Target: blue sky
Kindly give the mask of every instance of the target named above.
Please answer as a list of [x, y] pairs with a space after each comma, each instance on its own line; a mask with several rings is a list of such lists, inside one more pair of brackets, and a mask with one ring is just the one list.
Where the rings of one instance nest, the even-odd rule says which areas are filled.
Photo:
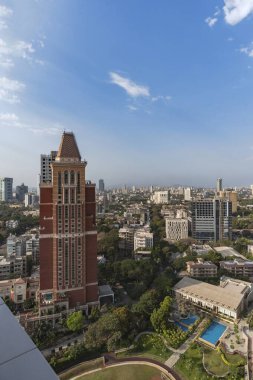
[[225, 186], [239, 186], [253, 184], [253, 0], [93, 0], [0, 0], [0, 176], [12, 176], [16, 184], [23, 181], [31, 186], [36, 184], [36, 176], [39, 171], [39, 155], [58, 148], [61, 133], [64, 129], [74, 131], [83, 157], [88, 160], [87, 177], [97, 182], [98, 178], [104, 178], [106, 185], [137, 184], [152, 184], [171, 185], [175, 184], [211, 186], [218, 177], [223, 177]]

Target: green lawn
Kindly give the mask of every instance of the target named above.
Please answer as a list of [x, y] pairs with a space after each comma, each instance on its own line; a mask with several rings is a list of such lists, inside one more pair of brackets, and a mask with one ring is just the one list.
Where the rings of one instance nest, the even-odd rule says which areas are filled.
[[[220, 353], [215, 350], [201, 347], [196, 344], [194, 344], [184, 353], [176, 364], [174, 369], [181, 376], [183, 380], [209, 380], [213, 379], [213, 376], [209, 375], [205, 370], [202, 363], [203, 353], [205, 353], [205, 357], [204, 362], [207, 369], [218, 376], [224, 376], [223, 379], [227, 379], [226, 374], [232, 369], [223, 362]], [[226, 354], [226, 359], [232, 363], [236, 365], [241, 363], [243, 358], [239, 354], [232, 355], [230, 354]]]
[[229, 372], [229, 368], [223, 361], [221, 357], [221, 354], [215, 350], [209, 349], [204, 349], [204, 363], [207, 370], [212, 373], [216, 375], [221, 377], [225, 375]]
[[202, 352], [200, 347], [195, 344], [189, 348], [185, 353], [186, 354], [182, 355], [176, 364], [174, 369], [175, 369], [177, 373], [181, 376], [183, 380], [210, 380], [213, 378], [207, 374], [203, 367], [202, 360]]
[[243, 364], [244, 366], [246, 363], [246, 359], [240, 355], [238, 354], [233, 354], [225, 353], [225, 359], [234, 366], [241, 365]]
[[163, 342], [163, 340], [158, 335], [152, 334], [147, 334], [141, 336], [136, 344], [135, 343], [134, 349], [126, 351], [126, 352], [118, 354], [118, 357], [140, 356], [150, 358], [163, 362], [165, 362], [169, 357], [172, 353], [169, 349], [167, 349]]
[[137, 365], [125, 365], [117, 367], [111, 368], [106, 368], [100, 371], [93, 374], [83, 375], [77, 379], [80, 380], [131, 380], [129, 379], [138, 380], [151, 380], [155, 378], [159, 379], [161, 371], [155, 368], [145, 365], [141, 365], [135, 364]]

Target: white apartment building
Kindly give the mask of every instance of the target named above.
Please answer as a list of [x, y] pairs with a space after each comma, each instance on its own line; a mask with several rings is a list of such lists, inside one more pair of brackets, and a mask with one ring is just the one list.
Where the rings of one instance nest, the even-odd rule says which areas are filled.
[[192, 199], [192, 192], [191, 188], [187, 187], [189, 188], [185, 188], [184, 191], [184, 200], [187, 201], [191, 201]]
[[119, 248], [123, 250], [132, 251], [134, 248], [134, 237], [135, 229], [134, 227], [126, 226], [119, 229], [119, 237], [120, 239], [119, 244]]
[[156, 204], [168, 204], [169, 202], [169, 191], [167, 190], [163, 191], [155, 191], [152, 196], [152, 201]]
[[40, 253], [39, 246], [39, 237], [35, 235], [32, 235], [26, 242], [26, 254], [31, 253], [33, 261], [36, 265], [39, 264], [39, 251]]
[[188, 219], [176, 218], [170, 219], [172, 218], [167, 218], [165, 219], [166, 223], [166, 238], [171, 241], [177, 241], [183, 239], [187, 239], [188, 237]]
[[25, 254], [26, 252], [26, 238], [23, 236], [17, 237], [14, 235], [10, 234], [8, 238], [7, 239], [7, 258], [8, 258], [12, 255], [16, 255], [14, 256], [19, 257]]
[[134, 251], [136, 251], [139, 249], [146, 249], [151, 250], [153, 247], [153, 233], [141, 230], [134, 233]]
[[207, 261], [203, 261], [205, 260], [199, 258], [196, 262], [190, 261], [186, 263], [187, 265], [187, 271], [191, 277], [195, 277], [197, 278], [204, 277], [202, 278], [212, 277], [216, 277], [217, 275], [217, 266], [211, 262]]
[[13, 190], [13, 178], [12, 178], [2, 177], [4, 178], [0, 178], [0, 202], [9, 202], [12, 200]]
[[29, 207], [30, 206], [32, 207], [38, 204], [39, 200], [39, 196], [37, 194], [29, 192], [25, 194], [25, 207]]

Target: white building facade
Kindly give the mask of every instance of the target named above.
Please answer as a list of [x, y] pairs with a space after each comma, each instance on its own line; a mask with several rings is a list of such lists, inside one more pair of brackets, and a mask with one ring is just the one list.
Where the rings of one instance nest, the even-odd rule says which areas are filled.
[[177, 241], [183, 239], [187, 239], [188, 237], [188, 220], [186, 219], [176, 218], [170, 219], [172, 218], [166, 218], [166, 238], [171, 241]]
[[137, 231], [134, 236], [134, 251], [138, 250], [139, 249], [146, 249], [151, 250], [153, 247], [153, 233], [144, 231]]
[[155, 191], [153, 195], [152, 196], [152, 201], [156, 204], [168, 204], [169, 202], [169, 191], [167, 190], [163, 191]]

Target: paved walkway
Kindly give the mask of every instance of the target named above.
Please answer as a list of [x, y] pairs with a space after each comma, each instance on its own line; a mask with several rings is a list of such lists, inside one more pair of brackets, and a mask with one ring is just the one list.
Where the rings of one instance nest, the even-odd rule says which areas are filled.
[[197, 335], [197, 331], [195, 331], [177, 350], [174, 350], [173, 354], [171, 355], [165, 363], [168, 367], [173, 367], [177, 362], [182, 354], [184, 354], [196, 337]]
[[61, 347], [64, 349], [69, 345], [73, 344], [76, 341], [80, 343], [84, 341], [84, 334], [82, 333], [78, 335], [72, 335], [67, 338], [66, 337], [61, 339], [57, 341], [55, 345], [45, 349], [41, 350], [42, 354], [46, 357], [47, 357], [52, 354], [52, 350], [54, 350], [58, 351], [60, 346]]

